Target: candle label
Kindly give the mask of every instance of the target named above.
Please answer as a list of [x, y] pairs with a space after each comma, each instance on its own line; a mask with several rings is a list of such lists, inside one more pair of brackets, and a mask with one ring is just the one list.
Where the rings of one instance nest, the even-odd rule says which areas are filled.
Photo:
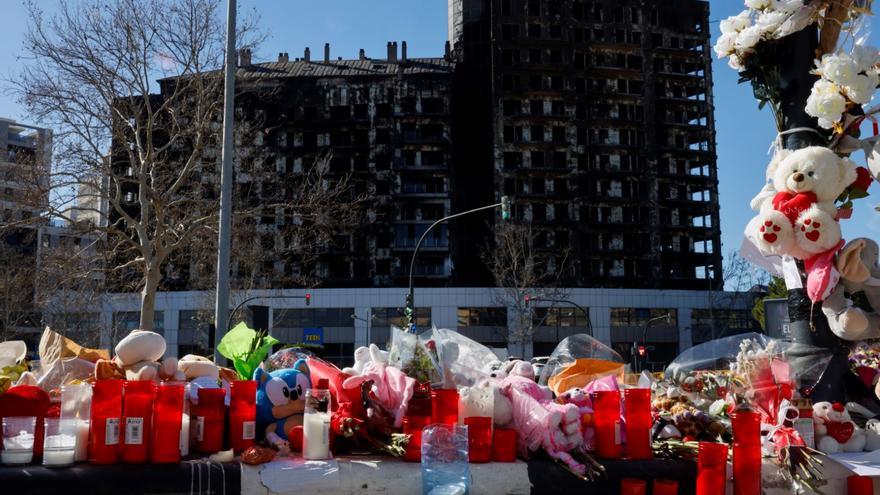
[[117, 445], [119, 442], [119, 430], [120, 418], [106, 418], [105, 435], [105, 445]]
[[615, 445], [619, 445], [622, 443], [621, 438], [621, 423], [618, 419], [614, 425], [614, 441]]
[[202, 442], [204, 434], [204, 416], [198, 416], [196, 422], [196, 430], [195, 437], [198, 442]]
[[125, 443], [129, 445], [141, 445], [143, 442], [143, 418], [126, 418], [126, 430]]
[[242, 424], [242, 440], [251, 440], [255, 439], [255, 421], [244, 421]]

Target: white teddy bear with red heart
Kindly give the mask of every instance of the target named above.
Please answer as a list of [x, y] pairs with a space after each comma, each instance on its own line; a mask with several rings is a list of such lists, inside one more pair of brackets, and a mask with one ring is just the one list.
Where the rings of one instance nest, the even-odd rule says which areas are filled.
[[831, 403], [826, 401], [813, 404], [813, 410], [816, 443], [817, 449], [827, 454], [832, 454], [840, 452], [860, 452], [864, 450], [867, 441], [865, 431], [856, 426], [843, 404], [839, 403]]
[[793, 151], [781, 151], [769, 164], [767, 174], [770, 182], [751, 205], [760, 211], [746, 228], [746, 234], [760, 250], [767, 254], [789, 255], [803, 260], [835, 248], [842, 239], [835, 200], [857, 177], [855, 164], [848, 159], [842, 158], [826, 147], [813, 146]]

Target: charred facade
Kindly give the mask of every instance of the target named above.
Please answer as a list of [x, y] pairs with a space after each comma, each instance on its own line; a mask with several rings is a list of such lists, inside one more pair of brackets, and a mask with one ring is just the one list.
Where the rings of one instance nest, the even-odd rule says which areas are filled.
[[[564, 278], [567, 285], [589, 287], [670, 288], [703, 290], [717, 287], [722, 276], [708, 18], [709, 2], [690, 0], [639, 1], [523, 0], [449, 0], [449, 35], [454, 47], [458, 96], [475, 114], [456, 120], [457, 149], [481, 149], [480, 163], [492, 164], [481, 176], [494, 178], [495, 190], [483, 188], [468, 196], [468, 203], [487, 203], [504, 194], [514, 198], [516, 218], [531, 223], [537, 234], [533, 241], [551, 257], [572, 249]], [[456, 159], [455, 170], [472, 167]]]

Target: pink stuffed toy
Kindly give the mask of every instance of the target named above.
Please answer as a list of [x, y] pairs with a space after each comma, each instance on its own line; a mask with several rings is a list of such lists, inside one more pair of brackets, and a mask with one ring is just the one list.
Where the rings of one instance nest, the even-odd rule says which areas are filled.
[[574, 459], [568, 452], [583, 447], [583, 438], [580, 427], [580, 416], [577, 405], [571, 404], [560, 404], [548, 400], [544, 390], [532, 379], [516, 374], [506, 377], [502, 382], [502, 393], [512, 401], [514, 426], [519, 435], [519, 444], [523, 457], [529, 452], [542, 448], [552, 457], [566, 463], [572, 470], [581, 474], [585, 473], [585, 466]]
[[387, 357], [382, 355], [378, 348], [371, 346], [371, 361], [365, 364], [361, 375], [347, 378], [343, 383], [343, 389], [350, 389], [359, 387], [366, 381], [373, 381], [373, 394], [377, 403], [386, 410], [394, 414], [394, 428], [401, 428], [409, 402], [413, 395], [416, 383], [415, 379], [407, 376], [400, 370], [387, 364]]
[[589, 395], [583, 389], [575, 387], [569, 390], [564, 393], [557, 398], [557, 402], [564, 404], [572, 404], [577, 407], [580, 420], [581, 429], [583, 437], [583, 444], [587, 451], [591, 451], [595, 448], [594, 444], [595, 436], [595, 429], [593, 425], [593, 414], [592, 401]]

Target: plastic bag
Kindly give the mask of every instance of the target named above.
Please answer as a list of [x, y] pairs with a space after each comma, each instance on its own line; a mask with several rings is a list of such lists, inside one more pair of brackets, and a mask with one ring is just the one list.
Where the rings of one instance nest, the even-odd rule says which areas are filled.
[[388, 364], [399, 369], [419, 383], [439, 384], [443, 381], [442, 374], [439, 368], [436, 349], [429, 349], [426, 345], [426, 341], [422, 341], [417, 334], [413, 334], [396, 327], [392, 327], [392, 341], [389, 353]]
[[432, 328], [432, 330], [420, 334], [419, 338], [429, 352], [435, 350], [437, 368], [441, 378], [438, 383], [431, 383], [436, 388], [472, 387], [480, 380], [489, 376], [492, 365], [501, 363], [491, 349], [453, 330]]
[[422, 493], [428, 495], [463, 495], [469, 493], [471, 481], [470, 476], [468, 450], [468, 427], [463, 425], [454, 425], [436, 424], [425, 427], [422, 432], [421, 447]]
[[561, 341], [550, 356], [546, 365], [541, 372], [539, 383], [547, 386], [558, 395], [572, 388], [578, 387], [582, 388], [592, 381], [607, 376], [614, 376], [622, 381], [624, 372], [624, 361], [618, 353], [587, 334], [577, 334], [568, 337]]
[[306, 359], [315, 355], [311, 352], [301, 348], [291, 347], [281, 349], [269, 356], [262, 365], [265, 371], [270, 372], [281, 369], [291, 369], [299, 359]]

